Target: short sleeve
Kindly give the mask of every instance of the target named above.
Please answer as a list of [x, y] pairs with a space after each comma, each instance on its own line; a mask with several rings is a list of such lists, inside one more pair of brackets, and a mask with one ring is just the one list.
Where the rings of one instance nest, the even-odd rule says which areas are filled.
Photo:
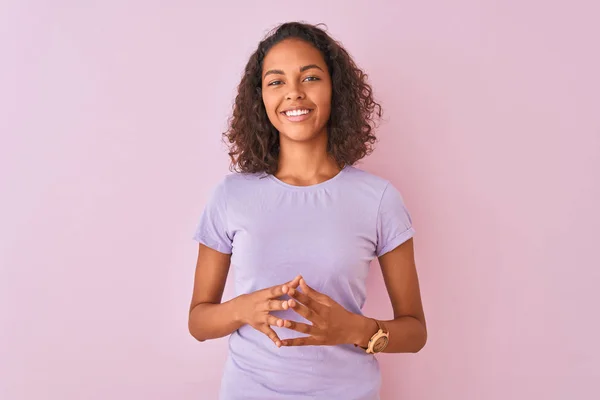
[[382, 196], [377, 217], [377, 242], [376, 253], [378, 257], [392, 250], [409, 239], [414, 236], [415, 232], [410, 214], [406, 208], [401, 194], [389, 181]]
[[227, 223], [227, 200], [225, 194], [225, 182], [223, 181], [214, 188], [201, 215], [192, 239], [222, 253], [228, 254], [232, 254], [232, 240], [229, 233]]

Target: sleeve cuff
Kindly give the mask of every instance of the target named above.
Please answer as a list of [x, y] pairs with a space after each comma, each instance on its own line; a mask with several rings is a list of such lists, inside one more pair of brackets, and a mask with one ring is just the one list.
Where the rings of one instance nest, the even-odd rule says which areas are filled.
[[225, 254], [232, 254], [232, 247], [230, 246], [224, 245], [220, 243], [205, 237], [201, 236], [196, 236], [196, 235], [192, 237], [192, 239], [212, 249], [222, 253]]
[[413, 237], [415, 233], [415, 229], [411, 226], [410, 228], [399, 234], [392, 239], [382, 248], [381, 248], [377, 254], [377, 257], [379, 257], [390, 251], [394, 249], [409, 239]]

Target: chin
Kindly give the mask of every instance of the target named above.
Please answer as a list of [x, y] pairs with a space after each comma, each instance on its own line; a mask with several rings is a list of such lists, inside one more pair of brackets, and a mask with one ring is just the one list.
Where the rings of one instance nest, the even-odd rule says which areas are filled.
[[313, 130], [298, 130], [296, 129], [291, 131], [286, 131], [284, 130], [280, 131], [280, 135], [291, 141], [307, 141], [314, 140], [321, 135]]

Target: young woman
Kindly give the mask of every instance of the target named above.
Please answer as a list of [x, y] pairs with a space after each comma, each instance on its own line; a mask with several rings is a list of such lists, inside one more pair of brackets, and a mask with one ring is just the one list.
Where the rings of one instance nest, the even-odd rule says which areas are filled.
[[[372, 151], [374, 119], [381, 116], [381, 107], [374, 101], [366, 76], [355, 64], [345, 49], [317, 26], [286, 22], [268, 35], [248, 61], [239, 89], [228, 131], [224, 135], [229, 143], [233, 170], [214, 189], [193, 236], [199, 247], [189, 318], [189, 331], [199, 342], [229, 335], [229, 354], [221, 380], [221, 400], [311, 399], [378, 400], [381, 376], [375, 353], [417, 352], [425, 345], [427, 334], [413, 252], [414, 227], [399, 191], [388, 181], [352, 166]], [[363, 315], [361, 310], [366, 298], [365, 281], [372, 258], [379, 259], [395, 318], [381, 322]], [[228, 270], [233, 270], [236, 297], [221, 303]]]

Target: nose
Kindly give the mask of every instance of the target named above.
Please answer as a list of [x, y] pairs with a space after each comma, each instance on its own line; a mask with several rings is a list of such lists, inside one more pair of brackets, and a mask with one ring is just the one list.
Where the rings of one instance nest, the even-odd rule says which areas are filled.
[[286, 100], [292, 100], [303, 99], [305, 98], [305, 94], [298, 85], [293, 84], [289, 84], [289, 91], [286, 95]]

